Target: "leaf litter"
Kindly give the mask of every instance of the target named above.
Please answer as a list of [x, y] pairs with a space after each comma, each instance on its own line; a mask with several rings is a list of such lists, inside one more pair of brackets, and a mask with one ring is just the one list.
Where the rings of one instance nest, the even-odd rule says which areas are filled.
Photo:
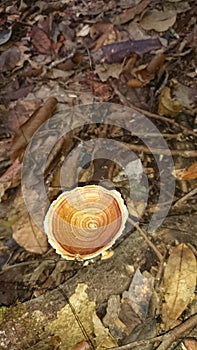
[[[13, 156], [4, 155], [1, 165], [1, 198], [3, 207], [10, 197], [17, 210], [3, 221], [4, 232], [2, 242], [14, 237], [25, 251], [10, 255], [10, 268], [12, 263], [28, 263], [30, 255], [25, 250], [40, 254], [40, 246], [46, 252], [48, 248], [45, 235], [37, 230], [21, 202], [22, 198], [13, 188], [20, 184], [20, 168], [24, 151], [29, 140], [40, 124], [51, 116], [57, 100], [60, 104], [65, 102], [68, 106], [95, 101], [128, 102], [148, 111], [151, 115], [158, 113], [157, 125], [169, 143], [172, 150], [177, 152], [174, 158], [175, 164], [187, 149], [195, 150], [196, 81], [195, 60], [195, 32], [193, 2], [177, 1], [169, 1], [164, 4], [156, 2], [156, 8], [147, 0], [138, 1], [110, 2], [106, 5], [102, 0], [92, 6], [87, 2], [62, 1], [48, 4], [37, 1], [30, 9], [24, 1], [6, 8], [2, 7], [4, 28], [12, 28], [0, 33], [1, 42], [0, 71], [1, 76], [0, 111], [6, 109], [9, 115], [7, 120], [3, 116], [3, 132], [9, 139], [9, 150]], [[97, 350], [117, 346], [117, 340], [120, 344], [136, 341], [144, 327], [144, 337], [155, 337], [158, 332], [148, 333], [148, 319], [153, 324], [157, 315], [162, 315], [167, 330], [179, 318], [184, 319], [184, 312], [188, 312], [187, 318], [196, 313], [195, 297], [191, 302], [194, 293], [195, 267], [195, 258], [189, 244], [195, 252], [195, 241], [190, 239], [190, 228], [183, 244], [178, 237], [182, 234], [181, 229], [175, 239], [180, 243], [171, 253], [164, 272], [164, 295], [153, 280], [159, 268], [153, 254], [144, 249], [142, 253], [134, 252], [135, 260], [131, 257], [129, 262], [125, 263], [127, 256], [120, 262], [126, 268], [122, 274], [130, 273], [126, 285], [122, 286], [118, 295], [114, 295], [122, 276], [118, 278], [116, 284], [104, 279], [110, 264], [106, 259], [105, 272], [101, 273], [99, 293], [92, 287], [94, 299], [105, 290], [110, 291], [100, 304], [88, 300], [84, 287], [78, 286], [73, 297], [73, 303], [80, 301], [87, 309], [92, 308], [91, 318], [80, 305], [76, 305], [76, 313], [90, 335]], [[158, 189], [158, 174], [152, 157], [144, 147], [129, 137], [123, 130], [116, 128], [103, 132], [102, 128], [93, 130], [79, 131], [60, 144], [60, 148], [66, 144], [68, 152], [77, 144], [77, 140], [98, 135], [117, 138], [136, 147], [143, 160], [150, 185], [151, 201], [146, 209], [142, 200], [137, 198], [127, 203], [131, 216], [138, 218], [144, 213], [143, 219], [146, 224], [157, 197]], [[196, 162], [183, 161], [181, 165], [182, 174], [178, 178], [175, 200], [185, 196], [186, 207], [181, 203], [178, 210], [174, 205], [172, 214], [183, 211], [186, 217], [193, 214], [195, 206]], [[37, 287], [53, 288], [56, 280], [58, 284], [63, 282], [70, 272], [82, 277], [85, 269], [91, 269], [91, 265], [84, 268], [80, 275], [75, 265], [62, 267], [58, 263], [56, 270], [52, 271], [52, 266], [57, 257], [53, 255], [51, 267], [46, 258], [41, 255], [42, 260], [46, 262], [42, 267], [38, 265], [39, 274], [32, 276]], [[72, 313], [68, 305], [64, 307], [70, 314], [59, 313], [56, 320], [48, 323], [59, 322], [58, 327], [54, 324], [56, 335], [37, 335], [38, 344], [28, 343], [21, 348], [40, 349], [46, 344], [53, 349], [63, 348], [60, 338], [64, 336], [68, 340], [71, 324], [66, 325]], [[99, 178], [99, 174], [111, 174], [111, 180], [118, 179], [116, 186], [123, 191], [126, 199], [128, 190], [120, 170], [110, 163], [99, 168], [90, 158], [89, 168], [81, 170], [80, 182], [84, 182]], [[71, 339], [74, 349], [92, 348], [72, 318], [76, 333]], [[52, 185], [58, 187], [58, 172], [53, 172], [55, 166], [60, 166], [58, 149], [53, 151], [51, 164], [52, 174]], [[164, 255], [174, 241], [169, 243], [164, 247], [161, 236], [157, 233], [157, 243]], [[16, 338], [14, 331], [10, 335], [12, 344], [6, 345], [6, 338], [3, 349], [14, 349]], [[11, 294], [3, 299], [6, 305], [20, 297], [15, 290], [14, 299]], [[74, 163], [77, 167], [80, 160], [80, 153], [74, 158], [70, 157], [70, 164]], [[47, 104], [47, 100], [53, 102], [48, 112], [40, 113]], [[4, 257], [11, 253], [3, 243], [1, 247]], [[151, 275], [146, 277], [138, 271], [146, 271], [146, 265]], [[13, 234], [8, 233], [6, 228], [12, 222]], [[36, 302], [39, 291], [35, 291], [34, 297], [29, 304]], [[10, 280], [17, 286], [17, 278], [10, 274]], [[26, 270], [21, 269], [19, 273], [23, 280], [23, 275], [27, 278]], [[163, 296], [166, 301], [161, 311], [159, 305]], [[9, 275], [9, 259], [3, 272]], [[137, 271], [128, 292], [128, 286], [136, 269]], [[14, 320], [14, 312], [11, 308], [9, 320]], [[95, 271], [102, 262], [95, 261]], [[193, 133], [190, 138], [186, 136], [185, 131]], [[116, 250], [109, 260], [117, 257]], [[53, 190], [51, 198], [58, 192]], [[86, 324], [85, 315], [90, 322]], [[190, 257], [191, 265], [186, 262]], [[185, 130], [179, 127], [185, 124]], [[99, 309], [99, 318], [95, 313]], [[84, 145], [84, 153], [88, 152]], [[72, 179], [67, 181], [73, 185]], [[9, 204], [5, 211], [9, 212]], [[154, 302], [154, 294], [158, 300]], [[189, 310], [192, 303], [193, 311]], [[45, 312], [39, 318], [45, 317]]]
[[163, 306], [162, 315], [163, 320], [166, 328], [172, 327], [174, 322], [183, 312], [191, 301], [194, 296], [195, 286], [196, 286], [197, 266], [196, 258], [194, 254], [190, 248], [185, 244], [183, 243], [174, 248], [169, 258], [166, 266], [164, 272], [164, 296], [165, 302]]
[[[104, 327], [96, 314], [95, 310], [95, 306], [96, 306], [94, 301], [89, 301], [86, 293], [87, 285], [81, 283], [77, 288], [74, 294], [70, 297], [70, 302], [76, 313], [80, 317], [80, 321], [85, 329], [88, 336], [92, 343], [96, 345], [96, 349], [102, 350], [110, 348], [116, 346], [117, 344], [114, 338], [110, 334], [107, 328]], [[70, 305], [67, 305], [59, 311], [57, 315], [57, 319], [51, 322], [46, 328], [46, 330], [58, 336], [61, 340], [60, 350], [66, 348], [70, 350], [78, 343], [84, 341], [84, 334], [82, 333], [70, 307]], [[65, 329], [69, 329], [69, 333], [65, 332]]]

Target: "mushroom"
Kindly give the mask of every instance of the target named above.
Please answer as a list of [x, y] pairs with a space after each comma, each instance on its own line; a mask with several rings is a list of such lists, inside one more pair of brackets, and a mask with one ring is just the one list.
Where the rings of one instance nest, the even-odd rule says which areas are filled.
[[123, 232], [128, 215], [127, 209], [119, 192], [115, 190], [109, 190], [101, 186], [95, 185], [89, 185], [82, 187], [77, 187], [71, 190], [62, 193], [52, 202], [44, 219], [44, 229], [48, 237], [48, 241], [57, 253], [68, 260], [79, 259], [90, 259], [109, 249]]

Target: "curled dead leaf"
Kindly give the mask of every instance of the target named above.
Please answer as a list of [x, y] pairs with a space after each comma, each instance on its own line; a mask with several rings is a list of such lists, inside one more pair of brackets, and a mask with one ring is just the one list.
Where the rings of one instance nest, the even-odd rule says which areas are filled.
[[108, 44], [117, 40], [118, 38], [118, 30], [114, 27], [115, 26], [111, 23], [97, 22], [99, 23], [96, 23], [91, 27], [90, 34], [93, 39], [96, 38], [98, 38], [95, 43], [94, 48], [94, 50], [98, 50], [100, 48], [104, 45]]
[[172, 98], [171, 95], [171, 91], [169, 87], [164, 87], [159, 98], [159, 102], [158, 111], [160, 115], [165, 115], [173, 117], [176, 117], [182, 110], [182, 106], [180, 102], [175, 98]]

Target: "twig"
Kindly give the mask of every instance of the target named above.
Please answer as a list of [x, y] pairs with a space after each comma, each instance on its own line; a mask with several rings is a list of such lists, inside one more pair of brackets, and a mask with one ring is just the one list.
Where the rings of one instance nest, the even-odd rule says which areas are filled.
[[64, 57], [60, 59], [55, 60], [57, 61], [52, 61], [48, 67], [47, 66], [45, 67], [49, 70], [59, 65], [60, 64], [64, 63], [65, 61], [73, 57], [74, 53], [73, 50], [71, 53]]
[[[180, 135], [180, 133], [174, 134], [166, 133], [162, 133], [162, 136], [166, 138], [173, 139], [177, 139]], [[147, 131], [146, 136], [147, 137], [152, 137], [156, 138], [157, 137], [161, 137], [161, 133], [157, 132], [159, 133], [150, 132], [149, 134]], [[137, 136], [144, 136], [144, 133], [143, 132], [139, 132], [138, 131]]]
[[186, 335], [190, 330], [197, 326], [197, 314], [196, 314], [192, 316], [187, 320], [185, 322], [169, 331], [168, 333], [164, 335], [164, 338], [162, 342], [157, 349], [158, 350], [165, 350], [169, 349], [169, 347], [174, 341], [179, 339]]
[[153, 250], [158, 258], [160, 263], [159, 266], [158, 271], [156, 277], [156, 283], [155, 287], [160, 284], [161, 277], [163, 272], [163, 268], [164, 258], [165, 258], [160, 252], [150, 239], [149, 239], [144, 231], [138, 224], [139, 223], [134, 222], [131, 218], [128, 218], [128, 220], [137, 230], [147, 243]]
[[187, 135], [191, 135], [197, 137], [197, 133], [178, 123], [173, 120], [163, 116], [147, 111], [136, 106], [129, 102], [117, 88], [115, 84], [112, 81], [112, 86], [115, 92], [123, 103], [127, 106], [134, 109], [139, 112], [151, 118], [164, 121], [179, 128]]
[[175, 327], [171, 330], [165, 334], [152, 338], [143, 340], [135, 341], [131, 343], [118, 347], [111, 348], [111, 350], [128, 350], [136, 348], [138, 346], [143, 346], [157, 342], [161, 342], [161, 343], [157, 348], [157, 350], [165, 350], [169, 349], [169, 346], [175, 341], [186, 336], [187, 333], [192, 329], [197, 326], [197, 314], [195, 314], [181, 324]]
[[157, 248], [147, 236], [143, 229], [138, 225], [139, 224], [135, 222], [130, 218], [128, 218], [128, 220], [137, 230], [147, 243], [153, 250], [157, 256], [160, 262], [163, 263], [164, 258]]
[[173, 206], [175, 208], [177, 207], [189, 198], [194, 195], [197, 194], [197, 187], [196, 187], [188, 193], [178, 200], [177, 200]]
[[92, 341], [86, 331], [82, 323], [75, 310], [75, 309], [67, 296], [67, 295], [64, 290], [60, 284], [57, 289], [64, 297], [66, 301], [70, 307], [71, 310], [78, 324], [80, 329], [86, 340], [89, 345], [89, 349], [91, 350], [95, 350], [94, 343], [93, 345]]
[[197, 151], [195, 150], [179, 150], [161, 149], [162, 148], [155, 149], [151, 149], [151, 150], [147, 147], [143, 145], [126, 144], [129, 149], [140, 152], [143, 152], [147, 154], [161, 154], [169, 156], [179, 156], [185, 158], [196, 158], [197, 156]]

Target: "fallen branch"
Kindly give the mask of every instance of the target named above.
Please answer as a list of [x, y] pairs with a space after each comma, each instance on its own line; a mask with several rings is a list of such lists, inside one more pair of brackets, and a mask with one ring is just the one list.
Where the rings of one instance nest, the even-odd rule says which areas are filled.
[[174, 342], [181, 338], [185, 337], [193, 328], [197, 326], [197, 314], [195, 314], [181, 324], [175, 327], [163, 335], [158, 336], [156, 337], [144, 340], [135, 341], [131, 343], [118, 347], [111, 348], [111, 350], [128, 350], [136, 348], [138, 346], [144, 346], [150, 344], [156, 343], [157, 342], [161, 342], [161, 343], [157, 348], [157, 350], [165, 350], [169, 349], [169, 346]]

